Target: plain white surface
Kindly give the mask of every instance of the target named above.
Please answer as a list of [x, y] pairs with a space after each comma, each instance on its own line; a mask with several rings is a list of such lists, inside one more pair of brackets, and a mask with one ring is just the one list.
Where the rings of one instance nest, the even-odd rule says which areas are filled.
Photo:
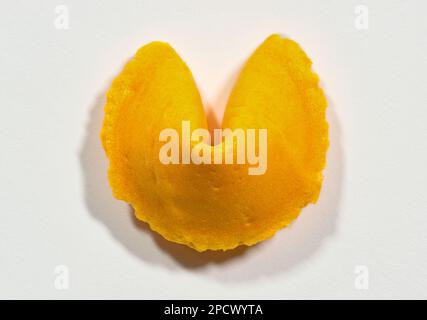
[[[1, 211], [0, 234], [0, 298], [427, 298], [427, 173], [426, 122], [427, 116], [426, 1], [184, 1], [4, 1], [0, 2], [0, 191]], [[113, 199], [106, 177], [107, 162], [98, 139], [102, 118], [103, 97], [112, 79], [139, 47], [153, 40], [163, 40], [171, 43], [191, 68], [208, 106], [220, 119], [235, 72], [257, 46], [271, 33], [283, 34], [297, 41], [312, 59], [328, 96], [331, 143], [324, 187], [317, 205], [306, 208], [291, 227], [281, 231], [272, 239], [247, 250], [238, 250], [227, 255], [198, 254], [186, 248], [166, 242], [133, 219], [126, 204]], [[361, 3], [369, 7], [369, 30], [357, 30], [354, 25], [355, 7]], [[61, 4], [68, 6], [70, 23], [68, 31], [54, 28], [55, 7]], [[65, 264], [70, 270], [69, 290], [56, 290], [54, 267]], [[355, 268], [361, 264], [369, 269], [369, 290], [357, 290]]]

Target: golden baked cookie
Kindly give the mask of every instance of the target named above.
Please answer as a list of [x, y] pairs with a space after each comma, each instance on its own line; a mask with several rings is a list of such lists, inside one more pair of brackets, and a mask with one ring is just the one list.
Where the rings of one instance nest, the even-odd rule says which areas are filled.
[[[325, 114], [327, 104], [317, 76], [311, 69], [311, 61], [296, 42], [273, 34], [260, 45], [245, 64], [230, 96], [221, 128], [237, 129], [264, 128], [268, 131], [266, 169], [263, 174], [251, 175], [247, 173], [252, 164], [174, 164], [166, 165], [159, 160], [159, 151], [165, 143], [158, 138], [162, 130], [169, 127], [181, 133], [183, 120], [193, 128], [207, 129], [207, 122], [200, 95], [188, 67], [169, 44], [161, 42], [153, 42], [141, 48], [113, 82], [108, 92], [101, 138], [110, 163], [108, 174], [114, 196], [131, 204], [138, 219], [147, 222], [152, 229], [171, 241], [187, 245], [199, 251], [232, 249], [240, 245], [252, 245], [273, 236], [276, 231], [290, 224], [307, 204], [316, 202], [320, 192], [328, 142], [328, 126]], [[215, 146], [208, 145], [212, 152], [226, 153], [232, 146], [221, 143]]]

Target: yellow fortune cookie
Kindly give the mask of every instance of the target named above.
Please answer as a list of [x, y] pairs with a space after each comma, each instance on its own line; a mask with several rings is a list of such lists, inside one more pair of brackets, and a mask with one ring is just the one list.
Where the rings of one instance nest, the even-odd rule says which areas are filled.
[[[193, 129], [207, 129], [207, 122], [200, 95], [188, 67], [168, 43], [153, 42], [141, 48], [113, 82], [108, 92], [101, 138], [110, 163], [109, 180], [115, 197], [131, 204], [138, 219], [147, 222], [152, 229], [171, 241], [187, 245], [199, 251], [232, 249], [240, 245], [252, 245], [273, 236], [276, 231], [290, 224], [307, 204], [316, 202], [319, 195], [328, 142], [328, 126], [325, 115], [326, 100], [319, 86], [318, 76], [311, 71], [311, 61], [296, 42], [273, 34], [261, 44], [245, 64], [227, 104], [222, 127], [234, 130], [265, 129], [268, 134], [265, 147], [268, 152], [264, 170], [255, 174], [248, 174], [253, 167], [252, 163], [203, 163], [185, 162], [183, 149], [201, 145], [208, 160], [218, 155], [224, 157], [231, 149], [237, 159], [236, 139], [227, 144], [223, 141], [215, 145], [209, 140], [196, 144], [193, 140], [188, 146], [181, 135], [178, 145], [180, 154], [178, 163], [165, 164], [159, 155], [166, 142], [160, 138], [166, 127], [183, 135], [183, 122]], [[261, 139], [259, 135], [255, 146], [260, 147]]]

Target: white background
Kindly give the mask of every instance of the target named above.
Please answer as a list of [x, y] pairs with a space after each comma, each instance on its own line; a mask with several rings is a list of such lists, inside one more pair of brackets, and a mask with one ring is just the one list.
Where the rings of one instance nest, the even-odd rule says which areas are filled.
[[[2, 1], [0, 8], [0, 298], [427, 298], [427, 173], [426, 122], [427, 118], [426, 59], [427, 6], [425, 1], [266, 1], [171, 1]], [[270, 33], [280, 33], [298, 41], [312, 59], [329, 100], [330, 146], [324, 187], [317, 205], [307, 207], [291, 227], [281, 231], [272, 239], [247, 250], [239, 249], [226, 254], [199, 254], [187, 248], [167, 242], [133, 219], [126, 204], [113, 199], [106, 177], [107, 162], [98, 139], [103, 115], [103, 97], [112, 79], [139, 47], [153, 40], [163, 40], [171, 43], [191, 68], [209, 109], [220, 119], [231, 84], [240, 65]], [[56, 290], [54, 268], [65, 264], [70, 270], [69, 290]], [[355, 7], [360, 3], [369, 7], [369, 30], [358, 30], [355, 26]], [[69, 10], [69, 30], [55, 29], [55, 6], [65, 4]], [[361, 265], [369, 269], [369, 290], [357, 290], [355, 268]]]

